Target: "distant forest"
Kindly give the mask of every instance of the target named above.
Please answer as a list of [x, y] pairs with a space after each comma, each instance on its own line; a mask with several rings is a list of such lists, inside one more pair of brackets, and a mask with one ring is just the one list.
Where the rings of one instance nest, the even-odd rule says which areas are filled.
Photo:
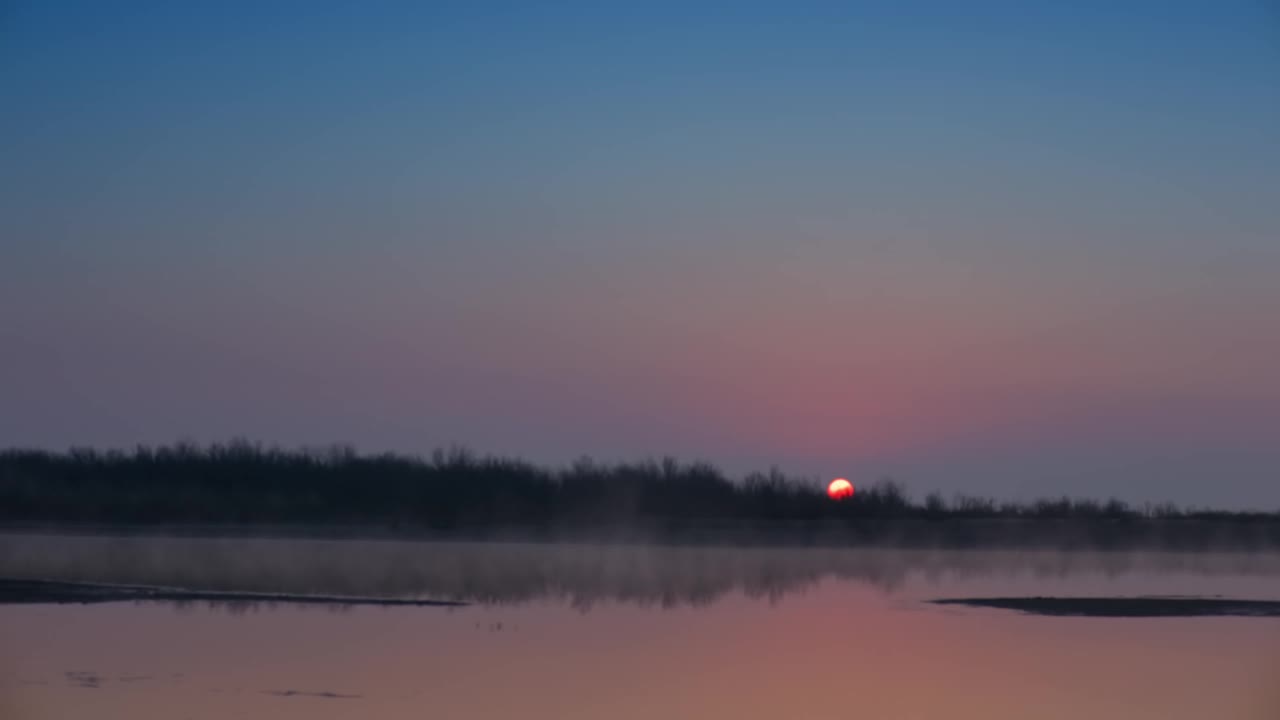
[[0, 452], [0, 522], [7, 526], [100, 526], [138, 528], [256, 527], [290, 531], [418, 534], [448, 536], [511, 536], [554, 539], [601, 538], [748, 542], [765, 541], [955, 546], [982, 545], [1045, 545], [1217, 547], [1280, 547], [1280, 513], [1188, 510], [1169, 505], [1135, 507], [1118, 500], [1045, 499], [1025, 504], [971, 496], [910, 498], [901, 486], [889, 480], [858, 488], [854, 497], [836, 502], [827, 497], [822, 484], [773, 470], [732, 480], [713, 465], [666, 460], [602, 464], [585, 458], [562, 468], [549, 468], [514, 459], [476, 455], [464, 449], [440, 450], [425, 458], [390, 454], [362, 455], [345, 446], [317, 450], [285, 450], [238, 442], [204, 447], [190, 444], [120, 451], [74, 449], [64, 453], [14, 449]]

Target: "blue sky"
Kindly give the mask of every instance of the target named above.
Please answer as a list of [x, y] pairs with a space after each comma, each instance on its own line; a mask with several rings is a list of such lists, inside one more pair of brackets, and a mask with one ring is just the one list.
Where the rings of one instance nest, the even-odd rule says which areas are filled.
[[0, 436], [6, 443], [55, 447], [249, 437], [288, 445], [348, 440], [365, 449], [416, 452], [453, 442], [555, 462], [586, 453], [610, 459], [668, 453], [711, 459], [735, 470], [773, 463], [812, 474], [895, 475], [915, 488], [1022, 496], [1063, 493], [1235, 504], [1280, 504], [1280, 323], [1280, 12], [1263, 2], [917, 2], [860, 3], [178, 3], [10, 2], [0, 14], [0, 344]]

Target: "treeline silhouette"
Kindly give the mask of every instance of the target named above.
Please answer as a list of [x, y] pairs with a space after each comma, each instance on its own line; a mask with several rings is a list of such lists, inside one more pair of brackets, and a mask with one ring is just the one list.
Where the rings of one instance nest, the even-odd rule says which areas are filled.
[[585, 458], [561, 468], [542, 467], [520, 460], [475, 454], [462, 448], [437, 451], [425, 458], [391, 454], [362, 455], [343, 445], [316, 450], [288, 450], [237, 442], [202, 446], [187, 443], [129, 451], [76, 449], [61, 453], [16, 449], [0, 452], [0, 522], [10, 525], [245, 526], [360, 528], [386, 531], [473, 535], [505, 530], [535, 537], [601, 533], [682, 539], [756, 536], [769, 539], [956, 545], [1045, 544], [1280, 545], [1280, 513], [1187, 510], [1166, 504], [1135, 507], [1115, 499], [1103, 502], [1065, 498], [1018, 503], [962, 495], [949, 499], [933, 493], [917, 503], [895, 481], [883, 480], [838, 503], [828, 499], [822, 484], [773, 470], [733, 480], [710, 464], [667, 459], [630, 463], [600, 463]]

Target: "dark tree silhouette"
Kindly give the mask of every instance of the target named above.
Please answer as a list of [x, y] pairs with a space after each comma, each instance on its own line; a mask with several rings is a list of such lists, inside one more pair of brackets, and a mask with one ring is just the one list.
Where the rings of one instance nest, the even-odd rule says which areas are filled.
[[1280, 513], [1248, 513], [1181, 509], [1168, 505], [1134, 508], [1116, 499], [1105, 502], [1064, 498], [1017, 504], [961, 494], [949, 502], [936, 493], [915, 504], [896, 481], [883, 480], [838, 503], [830, 500], [817, 480], [794, 477], [775, 469], [733, 481], [709, 463], [664, 460], [606, 464], [584, 458], [564, 468], [544, 468], [516, 459], [476, 455], [462, 448], [435, 451], [428, 459], [389, 454], [362, 455], [343, 445], [315, 450], [283, 450], [242, 441], [201, 447], [187, 443], [122, 452], [76, 448], [64, 453], [17, 449], [0, 452], [0, 522], [13, 525], [236, 526], [320, 527], [446, 534], [517, 532], [533, 537], [610, 532], [685, 539], [711, 538], [962, 545], [980, 544], [1207, 545], [1280, 545]]

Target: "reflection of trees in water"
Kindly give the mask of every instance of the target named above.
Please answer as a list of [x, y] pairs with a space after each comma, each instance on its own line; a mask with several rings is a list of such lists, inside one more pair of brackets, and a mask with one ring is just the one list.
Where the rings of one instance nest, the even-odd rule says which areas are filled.
[[[830, 579], [862, 583], [890, 592], [913, 578], [927, 581], [1020, 575], [1051, 579], [1087, 573], [1113, 577], [1133, 572], [1212, 574], [1280, 574], [1280, 558], [1261, 554], [912, 550], [816, 548], [734, 548], [707, 546], [578, 545], [500, 543], [26, 536], [0, 536], [0, 576], [160, 586], [203, 590], [375, 597], [425, 597], [495, 604], [553, 601], [585, 610], [605, 601], [657, 607], [705, 606], [732, 592], [772, 602]], [[254, 612], [272, 606], [254, 600], [214, 604], [232, 613]], [[184, 612], [209, 605], [207, 599], [178, 605]]]
[[[270, 600], [218, 600], [200, 599], [198, 600], [173, 600], [164, 602], [181, 614], [192, 615], [209, 612], [218, 612], [236, 616], [254, 615], [263, 612], [271, 612], [281, 608], [311, 612], [320, 612], [336, 615], [349, 615], [355, 604], [341, 602], [317, 604]], [[140, 604], [152, 601], [136, 601]]]

